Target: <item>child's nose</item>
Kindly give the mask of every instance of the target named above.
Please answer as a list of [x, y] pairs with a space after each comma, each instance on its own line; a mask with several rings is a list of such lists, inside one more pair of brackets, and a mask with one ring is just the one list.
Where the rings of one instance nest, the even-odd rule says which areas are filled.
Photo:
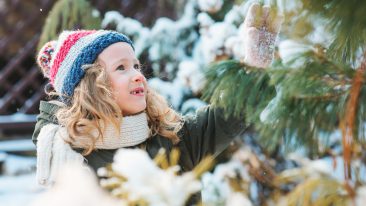
[[137, 72], [134, 76], [132, 80], [134, 82], [143, 82], [145, 78], [140, 72]]

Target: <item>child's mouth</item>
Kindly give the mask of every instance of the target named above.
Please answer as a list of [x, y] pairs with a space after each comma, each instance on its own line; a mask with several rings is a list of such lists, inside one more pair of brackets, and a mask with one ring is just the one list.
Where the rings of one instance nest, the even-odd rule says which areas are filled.
[[144, 88], [142, 87], [138, 87], [134, 89], [130, 92], [130, 94], [138, 96], [144, 96]]

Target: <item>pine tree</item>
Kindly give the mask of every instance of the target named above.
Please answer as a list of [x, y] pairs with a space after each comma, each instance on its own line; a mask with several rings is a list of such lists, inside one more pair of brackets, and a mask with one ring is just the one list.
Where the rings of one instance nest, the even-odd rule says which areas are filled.
[[[343, 154], [345, 166], [345, 180], [352, 180], [350, 162], [360, 156], [360, 150], [366, 149], [365, 138], [366, 106], [366, 55], [365, 51], [366, 31], [366, 21], [364, 17], [366, 2], [361, 0], [348, 1], [344, 0], [302, 0], [297, 6], [297, 11], [291, 10], [291, 12], [284, 10], [287, 19], [281, 34], [283, 40], [292, 40], [278, 49], [275, 61], [266, 69], [252, 67], [244, 62], [232, 60], [217, 63], [212, 65], [206, 73], [208, 79], [204, 96], [213, 103], [225, 107], [228, 114], [239, 115], [245, 112], [246, 120], [253, 124], [259, 133], [260, 142], [269, 149], [273, 149], [282, 144], [288, 149], [293, 146], [306, 146], [313, 158], [321, 151], [319, 145], [336, 130], [342, 131]], [[329, 38], [319, 42], [314, 41], [314, 29], [321, 27], [322, 35]]]

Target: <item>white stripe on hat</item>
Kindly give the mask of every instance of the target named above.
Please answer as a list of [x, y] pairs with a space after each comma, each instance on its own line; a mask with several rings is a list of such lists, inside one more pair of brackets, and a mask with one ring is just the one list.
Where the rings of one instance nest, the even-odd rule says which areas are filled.
[[55, 60], [56, 55], [58, 54], [61, 48], [61, 45], [63, 45], [69, 35], [73, 33], [73, 31], [63, 31], [60, 35], [57, 41], [56, 42], [56, 47], [53, 53], [53, 54], [50, 64], [50, 68], [52, 68]]
[[55, 78], [54, 87], [57, 92], [61, 94], [63, 85], [63, 83], [74, 62], [83, 49], [89, 45], [91, 43], [98, 37], [110, 32], [111, 31], [107, 31], [101, 30], [103, 31], [97, 31], [96, 33], [90, 34], [79, 39], [70, 49], [63, 62], [61, 62], [60, 67], [57, 73]]

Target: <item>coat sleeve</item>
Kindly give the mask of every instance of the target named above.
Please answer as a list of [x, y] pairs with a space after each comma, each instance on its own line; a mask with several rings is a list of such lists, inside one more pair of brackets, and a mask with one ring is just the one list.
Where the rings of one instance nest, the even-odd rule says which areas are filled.
[[210, 105], [198, 110], [195, 115], [184, 116], [184, 124], [182, 128], [178, 133], [181, 139], [179, 143], [180, 147], [184, 149], [194, 165], [198, 164], [204, 157], [210, 154], [215, 156], [222, 152], [230, 143], [233, 139], [243, 133], [246, 128], [243, 114], [241, 117], [229, 117], [225, 118], [223, 109]]

